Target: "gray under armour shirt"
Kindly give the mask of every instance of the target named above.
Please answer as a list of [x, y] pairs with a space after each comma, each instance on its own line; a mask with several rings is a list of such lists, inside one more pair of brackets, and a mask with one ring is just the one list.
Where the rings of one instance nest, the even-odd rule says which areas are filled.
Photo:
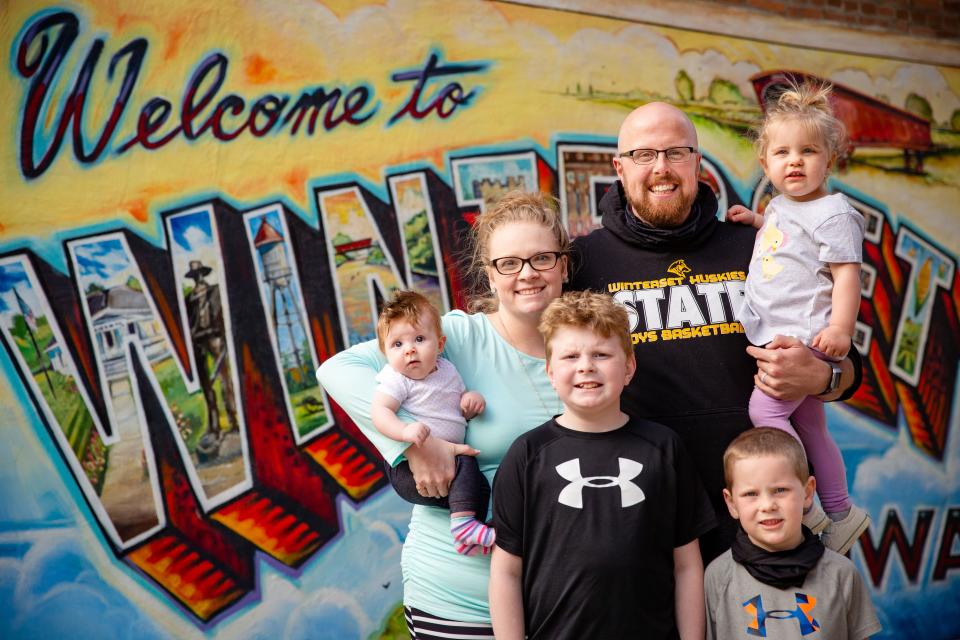
[[705, 593], [707, 613], [707, 640], [729, 640], [762, 637], [780, 640], [861, 640], [879, 632], [881, 627], [864, 581], [850, 560], [828, 549], [807, 576], [802, 586], [779, 589], [762, 583], [753, 578], [742, 565], [734, 561], [729, 550], [711, 563], [705, 573]]

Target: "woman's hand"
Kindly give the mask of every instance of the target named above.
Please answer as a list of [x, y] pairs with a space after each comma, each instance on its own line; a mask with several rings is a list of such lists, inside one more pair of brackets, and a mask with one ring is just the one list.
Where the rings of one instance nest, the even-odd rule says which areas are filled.
[[418, 447], [409, 447], [405, 453], [419, 493], [426, 497], [445, 497], [448, 493], [449, 486], [455, 474], [455, 455], [476, 455], [480, 452], [465, 444], [455, 444], [430, 436]]

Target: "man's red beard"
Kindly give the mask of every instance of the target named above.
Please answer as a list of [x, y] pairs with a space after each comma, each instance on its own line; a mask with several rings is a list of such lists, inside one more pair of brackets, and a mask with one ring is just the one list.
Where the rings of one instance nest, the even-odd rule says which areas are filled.
[[679, 198], [672, 199], [668, 202], [658, 204], [648, 199], [637, 202], [629, 191], [625, 190], [627, 200], [634, 214], [644, 222], [656, 228], [675, 228], [680, 226], [686, 221], [696, 197], [696, 193], [685, 195], [681, 193]]

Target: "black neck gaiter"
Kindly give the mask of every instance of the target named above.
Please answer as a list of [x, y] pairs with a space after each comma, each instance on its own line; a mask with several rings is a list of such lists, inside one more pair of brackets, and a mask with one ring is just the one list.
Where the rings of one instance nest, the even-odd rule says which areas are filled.
[[742, 527], [738, 528], [737, 535], [731, 547], [733, 559], [742, 565], [756, 580], [779, 589], [802, 586], [808, 573], [814, 568], [824, 553], [825, 548], [818, 538], [807, 527], [802, 526], [803, 541], [794, 549], [776, 552], [767, 551], [753, 544]]

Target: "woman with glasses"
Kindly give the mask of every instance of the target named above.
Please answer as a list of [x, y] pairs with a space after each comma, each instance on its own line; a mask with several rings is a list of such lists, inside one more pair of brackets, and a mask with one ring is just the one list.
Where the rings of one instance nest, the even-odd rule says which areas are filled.
[[[543, 195], [513, 192], [503, 197], [492, 209], [479, 216], [473, 229], [470, 271], [484, 291], [469, 301], [469, 314], [457, 309], [443, 316], [443, 332], [447, 338], [444, 353], [460, 373], [467, 388], [477, 391], [486, 399], [486, 410], [470, 422], [464, 446], [430, 437], [420, 447], [386, 439], [375, 430], [370, 419], [370, 406], [376, 384], [374, 378], [385, 362], [375, 340], [357, 345], [330, 358], [317, 370], [318, 380], [393, 466], [406, 458], [422, 496], [444, 497], [454, 471], [454, 456], [465, 453], [476, 454], [482, 472], [491, 481], [504, 453], [517, 436], [560, 413], [560, 403], [546, 376], [544, 344], [537, 329], [542, 311], [560, 292], [567, 275], [568, 235], [559, 215]], [[408, 627], [413, 638], [493, 638], [487, 599], [489, 555], [467, 556], [457, 554], [452, 544], [448, 512], [438, 508], [415, 505], [401, 560], [404, 584], [404, 605]]]

